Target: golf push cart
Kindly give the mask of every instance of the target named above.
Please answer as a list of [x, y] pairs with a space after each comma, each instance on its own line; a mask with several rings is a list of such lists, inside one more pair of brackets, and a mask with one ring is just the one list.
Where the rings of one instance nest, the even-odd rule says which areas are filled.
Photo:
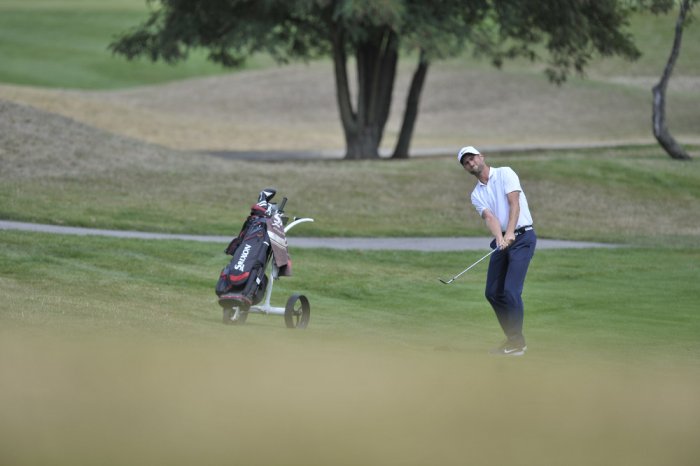
[[291, 264], [287, 251], [286, 233], [300, 223], [313, 222], [312, 218], [293, 218], [290, 224], [289, 217], [285, 215], [284, 208], [287, 201], [286, 196], [279, 205], [271, 202], [276, 193], [275, 189], [267, 188], [261, 191], [257, 203], [252, 206], [250, 214], [244, 223], [238, 236], [233, 239], [224, 252], [232, 256], [230, 263], [221, 271], [216, 287], [218, 302], [223, 310], [223, 323], [229, 325], [243, 325], [250, 313], [282, 315], [288, 328], [306, 328], [310, 319], [310, 306], [307, 297], [301, 294], [294, 294], [290, 296], [284, 308], [271, 306], [270, 301], [274, 282], [280, 277], [291, 275]]

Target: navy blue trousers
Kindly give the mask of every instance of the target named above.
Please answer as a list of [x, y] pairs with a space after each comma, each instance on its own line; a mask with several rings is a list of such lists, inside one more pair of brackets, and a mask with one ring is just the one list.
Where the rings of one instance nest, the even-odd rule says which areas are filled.
[[[485, 295], [495, 312], [503, 331], [509, 340], [518, 343], [525, 343], [523, 335], [524, 306], [522, 299], [522, 293], [528, 267], [535, 251], [537, 239], [534, 229], [516, 236], [515, 242], [503, 251], [496, 251], [491, 256], [487, 276]], [[491, 248], [495, 248], [495, 239], [491, 244]]]

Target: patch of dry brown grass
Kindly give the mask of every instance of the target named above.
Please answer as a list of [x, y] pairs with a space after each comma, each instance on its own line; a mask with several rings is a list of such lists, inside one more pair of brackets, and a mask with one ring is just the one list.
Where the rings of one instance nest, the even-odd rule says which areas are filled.
[[[299, 150], [304, 151], [341, 150], [345, 145], [337, 110], [330, 64], [314, 63], [307, 66], [294, 65], [115, 91], [53, 90], [0, 85], [0, 98], [32, 105], [108, 131], [177, 149], [196, 150]], [[552, 86], [540, 75], [479, 69], [466, 70], [461, 66], [442, 64], [431, 68], [422, 98], [420, 113], [412, 145], [416, 149], [446, 148], [449, 152], [467, 142], [479, 145], [516, 145], [606, 142], [651, 142], [649, 95], [634, 82], [625, 81], [614, 85], [593, 81], [574, 80], [562, 87]], [[669, 95], [669, 121], [677, 137], [688, 142], [698, 141], [700, 95], [689, 92]], [[411, 70], [408, 65], [401, 68], [393, 101], [391, 117], [386, 129], [384, 146], [390, 149], [398, 132]]]
[[0, 100], [0, 127], [2, 131], [0, 138], [0, 157], [2, 161], [0, 168], [0, 176], [6, 180], [15, 178], [60, 177], [83, 175], [102, 175], [123, 169], [141, 170], [158, 167], [162, 171], [173, 159], [174, 151], [128, 138], [79, 123], [61, 115], [42, 112], [28, 106]]

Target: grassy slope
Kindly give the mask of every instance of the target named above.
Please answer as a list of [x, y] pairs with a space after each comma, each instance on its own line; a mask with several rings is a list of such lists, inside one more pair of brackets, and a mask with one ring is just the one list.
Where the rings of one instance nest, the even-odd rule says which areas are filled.
[[[631, 63], [617, 58], [599, 59], [593, 62], [595, 74], [599, 76], [617, 76], [626, 74], [632, 76], [653, 76], [658, 80], [671, 50], [677, 10], [667, 15], [656, 16], [650, 15], [640, 15], [633, 17], [630, 26], [635, 42], [642, 53], [641, 57], [636, 61]], [[692, 57], [697, 56], [700, 45], [700, 29], [697, 24], [691, 22], [684, 28], [681, 49], [674, 71], [674, 76], [697, 76], [700, 72], [700, 63]]]
[[[229, 234], [238, 228], [253, 197], [264, 186], [273, 185], [290, 198], [290, 213], [314, 217], [318, 222], [304, 226], [304, 235], [379, 236], [433, 236], [484, 235], [484, 226], [468, 204], [468, 194], [474, 182], [450, 156], [397, 162], [315, 162], [257, 163], [224, 160], [211, 156], [176, 152], [98, 131], [63, 118], [11, 104], [3, 104], [14, 117], [0, 119], [0, 143], [9, 149], [1, 155], [4, 162], [0, 174], [0, 216], [7, 219], [95, 227], [205, 234]], [[642, 148], [490, 155], [493, 165], [509, 165], [518, 170], [536, 216], [539, 234], [545, 237], [648, 244], [671, 239], [676, 244], [694, 244], [697, 233], [699, 187], [697, 180], [700, 175], [695, 164], [678, 164], [661, 154], [657, 147]]]

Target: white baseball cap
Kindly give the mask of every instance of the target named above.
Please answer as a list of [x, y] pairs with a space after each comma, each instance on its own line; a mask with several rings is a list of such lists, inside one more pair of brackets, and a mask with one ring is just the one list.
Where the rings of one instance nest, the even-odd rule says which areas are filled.
[[480, 155], [480, 153], [475, 147], [471, 146], [465, 146], [460, 149], [457, 156], [460, 165], [462, 164], [462, 160], [465, 155], [469, 154], [476, 155]]

